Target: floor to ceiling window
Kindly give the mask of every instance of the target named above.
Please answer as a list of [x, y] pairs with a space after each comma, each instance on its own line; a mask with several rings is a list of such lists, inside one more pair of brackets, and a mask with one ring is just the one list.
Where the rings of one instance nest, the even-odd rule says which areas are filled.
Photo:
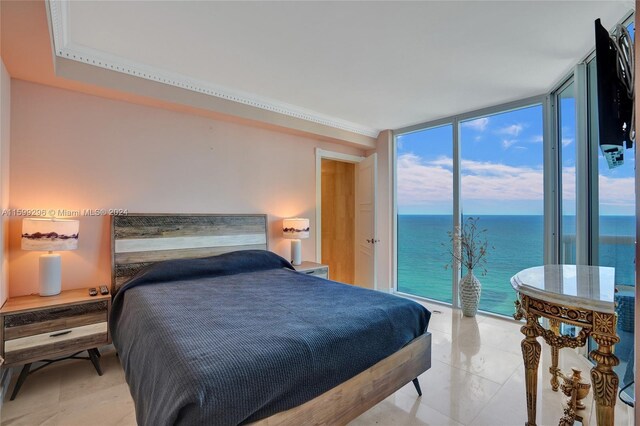
[[[510, 278], [519, 270], [543, 263], [544, 232], [543, 225], [544, 196], [543, 133], [543, 107], [541, 101], [495, 109], [488, 114], [456, 118], [450, 123], [396, 134], [397, 262], [397, 291], [449, 303], [456, 303], [453, 284], [459, 273], [456, 267], [445, 269], [451, 261], [449, 253], [452, 244], [448, 233], [452, 231], [455, 221], [454, 212], [460, 211], [463, 217], [479, 217], [479, 228], [487, 229], [486, 236], [491, 247], [487, 262], [487, 274], [483, 276], [476, 272], [483, 285], [480, 310], [512, 316], [515, 295], [510, 284]], [[460, 191], [455, 191], [455, 176], [460, 177]], [[461, 161], [455, 159], [456, 146]]]
[[576, 262], [576, 142], [576, 113], [574, 83], [570, 81], [560, 88], [556, 96], [558, 143], [560, 169], [561, 203], [561, 230], [560, 263], [571, 264]]
[[485, 234], [490, 247], [487, 263], [487, 274], [479, 277], [482, 287], [480, 310], [506, 315], [513, 314], [514, 294], [509, 280], [518, 270], [543, 264], [543, 241], [544, 237], [543, 222], [544, 199], [543, 162], [543, 107], [539, 104], [460, 122], [461, 182], [461, 207], [464, 217], [479, 217], [479, 227], [487, 230]]
[[[487, 229], [487, 240], [492, 248], [487, 259], [487, 275], [479, 277], [482, 283], [480, 310], [511, 316], [513, 312], [514, 293], [509, 282], [510, 277], [521, 269], [545, 263], [576, 263], [615, 267], [616, 303], [620, 341], [615, 350], [621, 364], [615, 368], [623, 386], [633, 381], [635, 282], [635, 150], [627, 148], [623, 165], [610, 169], [599, 149], [596, 78], [596, 59], [592, 53], [588, 60], [578, 65], [562, 84], [545, 96], [449, 118], [446, 125], [427, 124], [422, 128], [413, 127], [396, 133], [397, 269], [397, 291], [456, 304], [455, 289], [461, 270], [453, 274], [443, 266], [450, 261], [448, 250], [451, 245], [447, 232], [467, 216], [479, 217], [479, 226]], [[626, 391], [631, 400], [633, 387]], [[633, 37], [634, 29], [631, 23], [628, 28]], [[563, 331], [571, 334], [571, 326]]]
[[453, 227], [453, 125], [448, 124], [438, 127], [425, 129], [400, 135], [396, 138], [397, 214], [397, 291], [452, 303], [452, 270], [445, 270], [446, 256], [446, 248], [442, 245], [449, 242], [447, 233]]

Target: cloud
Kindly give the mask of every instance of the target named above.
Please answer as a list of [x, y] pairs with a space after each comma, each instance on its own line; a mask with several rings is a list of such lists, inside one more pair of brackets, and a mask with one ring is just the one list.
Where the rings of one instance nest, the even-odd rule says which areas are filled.
[[411, 153], [400, 155], [397, 160], [398, 204], [402, 206], [407, 205], [428, 205], [434, 202], [452, 200], [452, 195], [453, 175], [452, 166], [453, 162], [451, 158], [443, 157], [430, 162], [425, 162], [419, 157]]
[[575, 175], [576, 171], [575, 166], [571, 167], [562, 167], [562, 200], [575, 200], [576, 196], [576, 192]]
[[543, 200], [543, 171], [542, 166], [537, 167], [527, 166], [511, 166], [498, 163], [463, 160], [462, 165], [462, 176], [463, 198], [468, 199], [501, 201], [514, 200]]
[[531, 142], [536, 143], [542, 143], [544, 140], [543, 135], [536, 135], [531, 138]]
[[[440, 156], [435, 160], [429, 161], [428, 164], [432, 165], [445, 167], [449, 169], [453, 169], [453, 159], [449, 157], [444, 156]], [[418, 158], [417, 155], [416, 158]]]
[[521, 133], [524, 128], [525, 127], [521, 124], [514, 124], [501, 128], [496, 131], [496, 133], [501, 134], [513, 136], [517, 136]]
[[507, 140], [506, 139], [502, 141], [502, 146], [505, 150], [510, 148], [510, 147], [518, 142], [519, 141], [515, 139], [511, 139]]
[[[599, 212], [601, 215], [616, 214], [625, 214], [632, 215], [635, 207], [634, 177], [624, 177], [618, 178], [609, 176], [599, 175], [598, 180]], [[564, 169], [562, 174], [563, 182], [563, 200], [567, 200], [574, 205], [567, 207], [568, 214], [575, 214], [575, 167]]]
[[462, 125], [463, 127], [467, 127], [480, 132], [484, 131], [488, 125], [490, 120], [488, 117], [482, 117], [484, 118], [480, 118], [469, 121], [463, 122]]
[[[542, 167], [518, 167], [489, 162], [481, 162], [470, 160], [462, 160], [462, 175], [463, 195], [465, 199], [495, 200], [498, 208], [500, 202], [507, 200], [543, 200], [543, 172]], [[441, 201], [450, 201], [452, 197], [453, 173], [452, 168], [453, 160], [448, 157], [443, 157], [430, 161], [426, 161], [413, 154], [403, 154], [398, 157], [398, 166], [397, 170], [398, 182], [398, 206], [421, 205], [428, 205]]]
[[633, 207], [635, 203], [634, 177], [619, 178], [615, 178], [599, 175], [599, 191], [600, 203], [601, 205], [616, 206], [626, 206]]
[[[542, 201], [544, 196], [543, 187], [543, 166], [512, 166], [499, 163], [462, 160], [462, 197], [466, 200], [478, 200], [495, 202], [495, 213], [502, 211], [505, 202], [514, 201]], [[400, 207], [421, 205], [431, 206], [439, 202], [450, 202], [453, 197], [453, 159], [445, 156], [427, 161], [412, 153], [399, 155], [397, 165], [397, 185], [398, 203]], [[616, 178], [599, 175], [599, 194], [601, 206], [632, 207], [635, 201], [634, 184], [634, 177]], [[576, 188], [575, 167], [564, 167], [562, 173], [563, 200], [574, 201]]]
[[562, 140], [561, 142], [563, 147], [565, 147], [573, 143], [574, 141], [574, 139], [572, 138], [562, 138]]

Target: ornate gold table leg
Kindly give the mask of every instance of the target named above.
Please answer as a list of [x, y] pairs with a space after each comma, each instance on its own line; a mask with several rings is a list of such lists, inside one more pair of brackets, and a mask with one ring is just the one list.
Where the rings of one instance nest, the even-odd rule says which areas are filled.
[[[549, 367], [549, 371], [551, 374], [551, 387], [553, 391], [557, 391], [559, 387], [559, 382], [558, 378], [560, 371], [558, 367], [559, 350], [559, 346], [551, 345], [551, 366]], [[550, 330], [554, 332], [557, 336], [560, 334], [560, 321], [556, 319], [549, 319]]]
[[596, 408], [597, 426], [614, 426], [614, 413], [619, 380], [617, 375], [612, 368], [619, 364], [619, 360], [613, 353], [613, 347], [619, 340], [616, 334], [616, 319], [615, 314], [606, 314], [594, 312], [594, 326], [591, 335], [598, 345], [597, 349], [591, 351], [590, 356], [596, 364], [591, 370], [591, 378]]
[[521, 347], [525, 366], [525, 379], [527, 407], [527, 419], [526, 426], [536, 426], [536, 410], [537, 388], [537, 373], [541, 350], [541, 346], [537, 339], [538, 334], [535, 325], [539, 317], [528, 313], [526, 315], [526, 325], [521, 327], [521, 332], [526, 336], [521, 343]]

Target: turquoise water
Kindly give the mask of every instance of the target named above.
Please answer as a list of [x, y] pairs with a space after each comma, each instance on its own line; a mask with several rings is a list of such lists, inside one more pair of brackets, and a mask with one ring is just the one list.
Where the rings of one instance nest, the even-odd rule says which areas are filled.
[[[480, 216], [479, 227], [487, 230], [486, 235], [490, 245], [494, 247], [487, 258], [487, 276], [479, 276], [482, 286], [480, 309], [486, 311], [507, 315], [512, 315], [515, 294], [510, 285], [510, 278], [519, 271], [526, 268], [543, 264], [543, 216]], [[450, 244], [447, 233], [452, 227], [452, 217], [436, 215], [398, 215], [398, 291], [452, 303], [452, 272], [443, 268], [449, 259], [447, 248]], [[600, 264], [606, 266], [616, 266], [616, 284], [634, 285], [634, 249], [632, 240], [625, 244], [604, 244], [600, 246]], [[600, 235], [625, 236], [635, 236], [634, 216], [602, 216], [600, 222]], [[574, 218], [565, 218], [565, 224]]]

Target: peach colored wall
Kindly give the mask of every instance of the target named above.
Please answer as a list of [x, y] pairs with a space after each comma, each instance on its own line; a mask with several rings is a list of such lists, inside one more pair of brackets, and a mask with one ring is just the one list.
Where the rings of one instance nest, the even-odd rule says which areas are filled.
[[[9, 75], [1, 58], [0, 59], [0, 208], [3, 209], [7, 208], [9, 203], [9, 163], [10, 129], [11, 93], [11, 80]], [[9, 222], [6, 216], [0, 216], [0, 306], [3, 304], [8, 296], [8, 240], [6, 237], [8, 233], [8, 226]]]
[[[10, 208], [69, 210], [122, 208], [134, 212], [215, 213], [267, 213], [269, 218], [269, 249], [288, 258], [289, 242], [280, 237], [281, 218], [293, 216], [308, 217], [315, 227], [315, 147], [361, 156], [363, 151], [338, 144], [161, 109], [101, 98], [13, 79], [12, 83]], [[108, 217], [80, 217], [79, 250], [61, 253], [63, 264], [63, 289], [90, 286], [110, 282], [110, 242]], [[37, 293], [38, 253], [20, 250], [21, 222], [19, 216], [10, 219], [10, 295]], [[315, 259], [315, 240], [313, 231], [310, 238], [303, 241], [303, 259]]]
[[394, 266], [393, 251], [393, 214], [392, 210], [393, 184], [393, 135], [391, 130], [381, 131], [378, 137], [376, 150], [367, 151], [367, 156], [377, 152], [376, 220], [376, 238], [381, 241], [376, 246], [376, 258], [377, 266], [376, 270], [377, 288], [382, 291], [393, 292], [393, 270]]

